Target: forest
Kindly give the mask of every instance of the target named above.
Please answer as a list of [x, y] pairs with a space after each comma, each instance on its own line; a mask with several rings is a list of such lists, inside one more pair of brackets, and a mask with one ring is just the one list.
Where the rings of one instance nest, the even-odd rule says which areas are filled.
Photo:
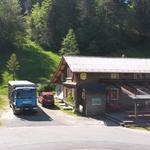
[[[71, 44], [73, 45], [76, 44], [75, 48], [78, 49], [77, 52], [78, 55], [93, 55], [110, 56], [115, 54], [122, 53], [129, 49], [135, 49], [139, 46], [145, 46], [149, 47], [150, 37], [150, 0], [18, 0], [0, 0], [0, 49], [1, 53], [6, 52], [12, 51], [17, 48], [22, 49], [22, 45], [30, 40], [38, 44], [44, 48], [52, 51], [61, 55], [67, 54], [69, 52], [61, 52], [62, 47], [67, 46], [67, 48], [70, 48], [67, 42], [76, 42]], [[68, 36], [70, 30], [71, 30], [70, 35], [73, 34], [73, 38]]]

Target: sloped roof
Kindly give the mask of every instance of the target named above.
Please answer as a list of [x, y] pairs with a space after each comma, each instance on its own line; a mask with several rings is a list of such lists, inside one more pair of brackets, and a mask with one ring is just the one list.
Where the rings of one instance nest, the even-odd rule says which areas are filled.
[[100, 57], [93, 57], [75, 56], [65, 56], [64, 58], [66, 62], [70, 68], [72, 72], [91, 72], [96, 73], [101, 72], [108, 73], [112, 72], [117, 73], [150, 73], [150, 59], [132, 58], [118, 58]]
[[79, 72], [94, 73], [150, 73], [150, 59], [146, 58], [124, 58], [100, 57], [74, 56], [63, 56], [61, 60], [56, 72], [55, 73], [51, 81], [54, 82], [55, 82], [60, 75], [63, 69], [65, 68], [66, 64], [69, 66], [72, 72], [81, 73]]

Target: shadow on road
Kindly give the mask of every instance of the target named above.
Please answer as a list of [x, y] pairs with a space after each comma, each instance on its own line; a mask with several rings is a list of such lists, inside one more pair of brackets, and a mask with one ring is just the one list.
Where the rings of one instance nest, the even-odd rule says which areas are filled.
[[120, 126], [120, 125], [108, 119], [103, 116], [94, 116], [96, 117], [91, 117], [97, 120], [99, 120], [103, 121], [105, 126], [111, 126], [109, 127], [114, 126]]
[[25, 111], [15, 117], [17, 117], [21, 119], [21, 120], [36, 121], [52, 121], [53, 119], [49, 116], [39, 107], [38, 106], [38, 110], [36, 112], [26, 111], [25, 113]]
[[55, 105], [53, 106], [44, 106], [44, 108], [52, 110], [59, 110], [61, 109], [57, 106]]

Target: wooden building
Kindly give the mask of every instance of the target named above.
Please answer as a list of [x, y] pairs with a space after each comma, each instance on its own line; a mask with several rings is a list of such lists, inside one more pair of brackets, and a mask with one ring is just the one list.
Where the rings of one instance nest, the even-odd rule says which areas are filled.
[[145, 110], [150, 108], [150, 83], [150, 59], [125, 58], [114, 58], [94, 57], [72, 56], [65, 56], [67, 57], [62, 57], [61, 61], [57, 70], [53, 77], [52, 82], [56, 83], [56, 92], [58, 96], [61, 94], [61, 98], [63, 94], [63, 100], [67, 103], [71, 103], [74, 107], [75, 111], [85, 114], [86, 116], [90, 116], [102, 114], [108, 111], [128, 110], [132, 110], [136, 111], [138, 106], [138, 109]]

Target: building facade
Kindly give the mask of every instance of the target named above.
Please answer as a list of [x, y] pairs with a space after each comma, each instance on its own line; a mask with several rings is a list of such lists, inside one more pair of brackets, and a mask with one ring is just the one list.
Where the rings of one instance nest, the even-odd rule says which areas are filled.
[[123, 110], [129, 110], [134, 108], [135, 100], [136, 98], [136, 104], [139, 104], [139, 109], [144, 109], [149, 108], [150, 92], [150, 59], [125, 58], [115, 58], [93, 57], [86, 57], [70, 56], [62, 57], [61, 61], [57, 70], [53, 77], [52, 82], [56, 83], [56, 92], [59, 98], [60, 92], [63, 96], [62, 98], [64, 102], [71, 104], [77, 112], [84, 114], [87, 116], [92, 116], [102, 114], [106, 112], [116, 111]]

